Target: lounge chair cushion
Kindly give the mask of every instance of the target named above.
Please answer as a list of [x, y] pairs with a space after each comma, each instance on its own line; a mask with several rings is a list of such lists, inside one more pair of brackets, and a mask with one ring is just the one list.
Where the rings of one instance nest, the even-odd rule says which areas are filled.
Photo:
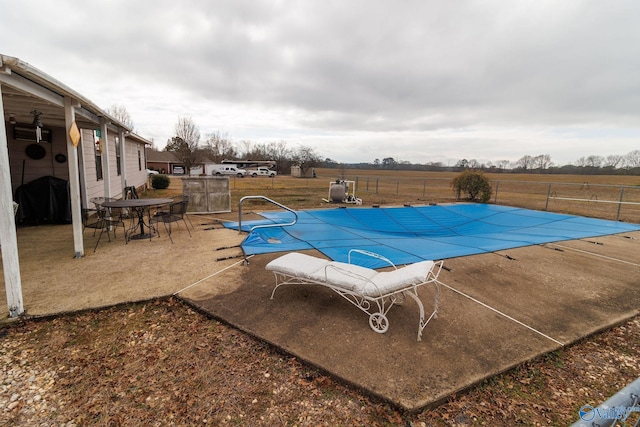
[[395, 270], [382, 272], [356, 265], [326, 260], [303, 254], [294, 252], [285, 255], [272, 261], [266, 266], [266, 270], [278, 271], [292, 276], [305, 278], [335, 286], [367, 296], [378, 296], [388, 294], [415, 284], [420, 284], [424, 282], [434, 265], [434, 261], [423, 261], [405, 266]]
[[377, 285], [378, 289], [384, 294], [391, 292], [400, 288], [404, 288], [408, 286], [420, 284], [426, 281], [429, 273], [432, 269], [435, 261], [427, 260], [408, 265], [395, 270], [390, 271], [380, 272], [373, 278], [373, 282]]
[[266, 267], [267, 270], [276, 271], [293, 276], [301, 277], [309, 279], [312, 274], [326, 266], [330, 261], [296, 252], [291, 252], [276, 259], [268, 263]]
[[371, 279], [378, 274], [375, 270], [363, 267], [357, 265], [338, 262], [329, 262], [327, 266], [315, 272], [310, 278], [321, 282], [325, 282], [332, 285], [341, 287], [348, 290], [356, 292], [360, 292], [370, 283]]

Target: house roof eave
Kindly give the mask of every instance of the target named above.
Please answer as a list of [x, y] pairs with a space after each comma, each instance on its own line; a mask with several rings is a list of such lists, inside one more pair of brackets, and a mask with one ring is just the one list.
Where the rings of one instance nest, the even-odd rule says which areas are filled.
[[[0, 54], [0, 82], [14, 88], [18, 97], [20, 93], [26, 97], [38, 99], [50, 108], [63, 108], [64, 97], [70, 97], [75, 104], [79, 124], [90, 125], [98, 125], [103, 118], [111, 129], [117, 131], [121, 130], [126, 133], [128, 137], [137, 142], [152, 146], [153, 142], [134, 133], [132, 128], [114, 117], [81, 94], [43, 71], [16, 57]], [[59, 114], [57, 119], [50, 119], [60, 125], [63, 114]], [[23, 114], [20, 121], [25, 122], [28, 117]], [[13, 113], [7, 109], [5, 104], [5, 113]]]

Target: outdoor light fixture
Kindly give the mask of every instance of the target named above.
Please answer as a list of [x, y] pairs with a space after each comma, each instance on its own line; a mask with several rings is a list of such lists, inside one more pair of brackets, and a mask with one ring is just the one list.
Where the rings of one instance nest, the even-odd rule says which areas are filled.
[[42, 139], [42, 123], [41, 118], [42, 112], [41, 112], [37, 110], [33, 110], [30, 114], [34, 116], [33, 123], [36, 127], [36, 142], [39, 143]]
[[17, 122], [15, 117], [15, 113], [10, 113], [9, 116], [9, 123], [13, 125], [15, 125]]
[[33, 122], [32, 124], [38, 127], [42, 127], [42, 122], [40, 117], [42, 114], [43, 113], [37, 110], [33, 110], [30, 114], [34, 116]]

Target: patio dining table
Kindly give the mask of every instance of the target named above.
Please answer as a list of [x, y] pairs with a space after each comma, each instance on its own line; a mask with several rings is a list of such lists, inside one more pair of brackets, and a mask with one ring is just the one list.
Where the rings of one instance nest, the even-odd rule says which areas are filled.
[[[150, 225], [150, 208], [156, 206], [160, 206], [171, 203], [174, 200], [166, 198], [142, 198], [140, 199], [126, 199], [102, 202], [102, 206], [109, 208], [123, 208], [130, 209], [134, 217], [130, 228], [126, 232], [126, 241], [133, 240], [137, 240], [149, 238], [150, 239], [154, 236], [156, 232], [154, 227]], [[147, 221], [145, 224], [145, 212], [147, 216]]]

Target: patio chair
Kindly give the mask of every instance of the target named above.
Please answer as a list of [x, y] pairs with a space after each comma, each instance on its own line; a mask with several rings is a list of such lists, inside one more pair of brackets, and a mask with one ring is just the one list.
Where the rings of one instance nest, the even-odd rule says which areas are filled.
[[175, 199], [175, 200], [184, 202], [185, 204], [185, 211], [184, 215], [192, 229], [194, 229], [193, 225], [188, 214], [187, 214], [189, 199], [190, 201], [190, 196], [188, 195], [182, 195]]
[[[190, 199], [190, 195], [182, 195], [173, 198], [174, 203], [185, 202], [184, 213], [184, 217], [191, 227], [192, 230], [194, 227], [187, 212], [188, 208], [188, 204]], [[166, 205], [158, 208], [155, 213], [154, 216], [160, 215], [164, 215], [169, 214], [170, 206], [172, 205]]]
[[101, 196], [99, 197], [93, 197], [88, 200], [95, 205], [95, 209], [101, 209], [104, 202], [109, 201], [116, 200], [110, 197], [105, 197]]
[[[122, 220], [125, 218], [129, 218], [130, 214], [129, 210], [125, 208], [105, 208], [108, 209], [108, 216], [113, 220], [115, 225], [118, 219]], [[117, 198], [100, 196], [101, 197], [94, 197], [88, 200], [95, 205], [95, 210], [106, 209], [101, 205], [105, 202], [113, 201], [117, 200]]]
[[95, 231], [101, 229], [103, 226], [103, 221], [102, 216], [98, 215], [98, 209], [82, 208], [81, 211], [82, 217], [83, 231], [87, 228], [94, 229], [94, 234], [95, 236]]
[[[274, 260], [267, 264], [266, 269], [274, 272], [276, 283], [271, 296], [273, 300], [276, 290], [283, 285], [320, 285], [330, 289], [369, 315], [369, 325], [376, 333], [384, 333], [388, 330], [389, 322], [387, 314], [393, 305], [402, 303], [408, 295], [417, 303], [420, 313], [417, 341], [421, 341], [422, 332], [430, 320], [437, 317], [439, 298], [438, 278], [444, 261], [423, 261], [398, 268], [388, 259], [378, 254], [353, 248], [349, 253], [347, 263], [331, 261], [299, 253], [289, 253]], [[389, 263], [395, 270], [381, 272], [351, 263], [352, 252], [377, 258]], [[418, 295], [418, 287], [432, 283], [435, 288], [434, 309], [430, 316], [425, 320], [424, 306]]]
[[138, 195], [135, 186], [126, 186], [124, 189], [123, 194], [124, 194], [123, 198], [126, 199], [138, 199]]
[[180, 221], [184, 222], [186, 228], [191, 238], [192, 236], [185, 218], [188, 204], [188, 199], [186, 200], [181, 200], [175, 201], [168, 206], [168, 208], [158, 210], [150, 219], [150, 223], [163, 223], [171, 242], [173, 243], [171, 232], [172, 223]]
[[122, 226], [124, 235], [125, 227], [121, 214], [118, 210], [102, 208], [98, 203], [96, 205], [96, 209], [83, 208], [82, 213], [83, 229], [90, 228], [94, 229], [94, 236], [99, 229], [100, 231], [98, 238], [94, 247], [94, 252], [95, 252], [104, 232], [106, 231], [108, 239], [111, 242], [110, 234], [112, 230], [115, 238], [116, 236], [116, 230], [118, 226]]

